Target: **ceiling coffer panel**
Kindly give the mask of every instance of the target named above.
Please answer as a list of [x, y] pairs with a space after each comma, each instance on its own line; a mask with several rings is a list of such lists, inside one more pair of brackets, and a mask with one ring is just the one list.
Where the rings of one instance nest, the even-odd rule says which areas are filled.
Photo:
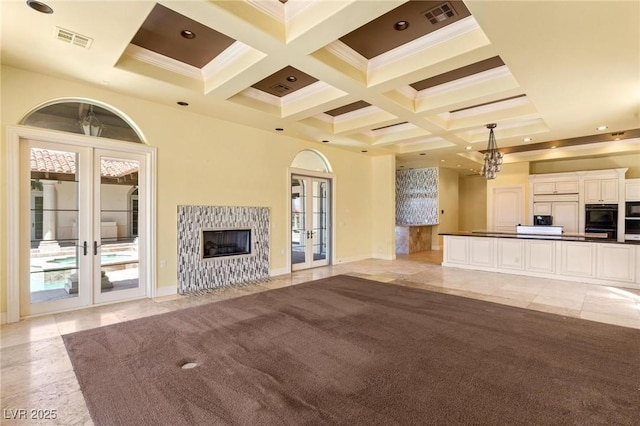
[[156, 4], [132, 40], [132, 44], [198, 68], [202, 68], [234, 43], [235, 40], [221, 33], [176, 12], [162, 5]]
[[251, 86], [258, 90], [268, 93], [277, 97], [282, 97], [312, 84], [319, 80], [291, 66], [288, 66]]
[[371, 59], [383, 53], [387, 52], [451, 24], [471, 15], [469, 11], [462, 1], [426, 1], [412, 0], [400, 6], [340, 38], [341, 41], [367, 59]]

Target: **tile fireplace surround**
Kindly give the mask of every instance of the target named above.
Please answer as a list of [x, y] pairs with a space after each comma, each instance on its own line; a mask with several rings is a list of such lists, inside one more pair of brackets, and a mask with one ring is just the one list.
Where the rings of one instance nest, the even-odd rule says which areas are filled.
[[[178, 206], [178, 294], [185, 294], [258, 281], [269, 277], [269, 207], [199, 206]], [[202, 259], [202, 229], [232, 229], [243, 228], [252, 229], [252, 254]]]

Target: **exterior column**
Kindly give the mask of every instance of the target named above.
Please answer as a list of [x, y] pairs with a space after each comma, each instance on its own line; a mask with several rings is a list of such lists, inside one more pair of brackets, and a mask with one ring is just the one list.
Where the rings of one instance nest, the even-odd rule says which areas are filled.
[[54, 181], [42, 181], [43, 193], [43, 239], [39, 245], [39, 252], [56, 252], [60, 250], [60, 246], [56, 240], [57, 216], [57, 197]]

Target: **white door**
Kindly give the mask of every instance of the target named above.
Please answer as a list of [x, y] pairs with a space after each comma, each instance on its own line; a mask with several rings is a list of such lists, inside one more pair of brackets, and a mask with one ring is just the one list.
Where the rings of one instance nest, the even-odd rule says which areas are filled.
[[492, 216], [493, 220], [493, 230], [509, 232], [515, 232], [517, 224], [525, 224], [524, 215], [524, 208], [523, 187], [499, 187], [493, 189], [493, 202], [492, 206], [493, 212]]
[[291, 260], [292, 270], [297, 270], [320, 266], [329, 265], [330, 234], [329, 226], [330, 222], [330, 180], [322, 178], [294, 175], [291, 180]]
[[[20, 314], [24, 316], [60, 311], [110, 301], [121, 300], [145, 295], [144, 274], [140, 274], [140, 264], [145, 262], [145, 233], [135, 238], [127, 235], [130, 203], [127, 198], [133, 187], [145, 192], [145, 179], [137, 179], [147, 173], [145, 159], [141, 154], [100, 150], [85, 146], [29, 140], [24, 140], [20, 145], [21, 194], [37, 193], [37, 196], [21, 196], [21, 216], [36, 219], [22, 222], [21, 253], [20, 294]], [[145, 223], [147, 211], [144, 203], [140, 203], [138, 221]]]

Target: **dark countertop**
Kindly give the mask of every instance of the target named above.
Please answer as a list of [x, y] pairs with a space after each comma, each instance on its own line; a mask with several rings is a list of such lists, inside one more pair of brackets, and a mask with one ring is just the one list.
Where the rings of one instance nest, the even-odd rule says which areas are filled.
[[621, 242], [603, 237], [587, 236], [583, 234], [568, 234], [556, 235], [534, 234], [529, 234], [512, 232], [490, 231], [458, 231], [456, 232], [449, 232], [439, 233], [439, 235], [447, 236], [461, 236], [482, 237], [505, 238], [531, 239], [544, 240], [575, 241], [605, 243], [614, 243], [621, 244], [640, 245], [640, 241], [628, 241]]

